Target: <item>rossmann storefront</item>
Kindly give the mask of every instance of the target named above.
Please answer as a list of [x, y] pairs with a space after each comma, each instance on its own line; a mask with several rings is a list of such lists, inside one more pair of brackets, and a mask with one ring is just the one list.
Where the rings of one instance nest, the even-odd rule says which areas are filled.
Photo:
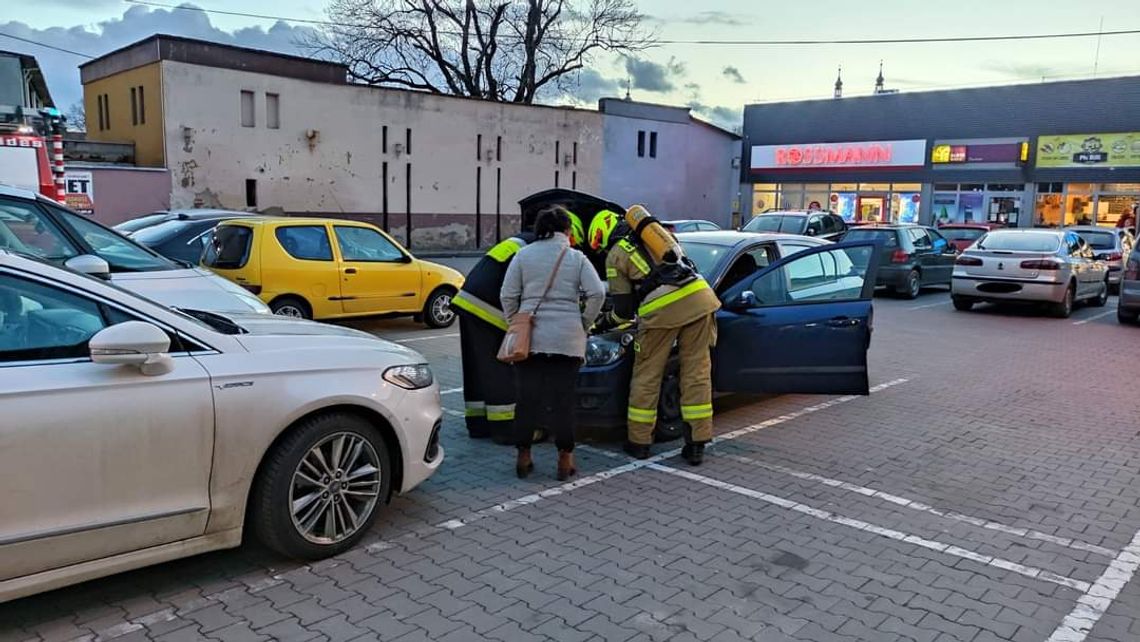
[[1140, 201], [1140, 77], [944, 91], [906, 93], [748, 106], [745, 110], [745, 156], [743, 180], [751, 198], [751, 215], [774, 209], [831, 209], [849, 221], [941, 223], [986, 222], [1025, 227], [1088, 224], [1113, 226]]

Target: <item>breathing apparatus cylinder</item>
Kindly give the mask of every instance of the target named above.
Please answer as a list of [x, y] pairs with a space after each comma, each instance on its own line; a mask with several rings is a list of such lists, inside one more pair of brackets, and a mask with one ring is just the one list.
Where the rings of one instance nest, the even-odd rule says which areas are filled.
[[634, 205], [626, 210], [625, 221], [654, 263], [658, 265], [669, 264], [677, 264], [685, 256], [679, 243], [669, 231], [641, 205]]

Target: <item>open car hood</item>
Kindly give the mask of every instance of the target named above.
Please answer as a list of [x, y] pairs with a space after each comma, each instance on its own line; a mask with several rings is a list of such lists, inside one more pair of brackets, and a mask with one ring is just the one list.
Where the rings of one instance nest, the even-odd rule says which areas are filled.
[[538, 213], [544, 208], [553, 205], [562, 205], [578, 216], [584, 228], [588, 229], [591, 220], [597, 212], [607, 209], [622, 215], [625, 213], [625, 207], [583, 192], [561, 188], [555, 188], [537, 192], [526, 197], [519, 201], [521, 213], [521, 230], [526, 231], [532, 230]]

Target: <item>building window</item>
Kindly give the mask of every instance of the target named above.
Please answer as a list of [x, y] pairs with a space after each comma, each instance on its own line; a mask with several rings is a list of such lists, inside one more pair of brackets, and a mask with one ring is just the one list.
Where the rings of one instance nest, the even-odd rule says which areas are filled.
[[502, 136], [497, 136], [496, 147], [496, 160], [501, 162], [502, 158]]
[[138, 101], [139, 123], [144, 125], [146, 122], [145, 101], [144, 86], [138, 86]]
[[280, 129], [280, 99], [278, 94], [266, 93], [266, 126], [270, 129]]
[[255, 127], [255, 97], [254, 92], [244, 90], [240, 92], [241, 127]]
[[388, 126], [382, 126], [382, 153], [387, 155], [388, 151]]
[[645, 131], [639, 130], [637, 140], [637, 153], [638, 157], [644, 157], [645, 153]]
[[[389, 232], [389, 166], [387, 161], [382, 162], [382, 205], [383, 225], [385, 232]], [[385, 134], [387, 128], [385, 126]]]
[[476, 150], [476, 156], [477, 160], [482, 160], [481, 156], [482, 152], [482, 135], [478, 133], [477, 137]]
[[412, 131], [409, 127], [406, 130], [405, 153], [409, 155], [412, 153]]
[[652, 158], [657, 158], [657, 146], [658, 136], [657, 132], [650, 132], [649, 156]]
[[560, 173], [557, 169], [554, 174], [554, 187], [556, 188], [560, 186]]
[[138, 108], [137, 87], [130, 87], [130, 97], [132, 117], [132, 125], [136, 127], [139, 123], [138, 112]]
[[[481, 214], [481, 200], [482, 167], [477, 165], [476, 170], [475, 211], [477, 216]], [[476, 243], [478, 247], [479, 238], [477, 239]]]
[[577, 189], [577, 172], [573, 170], [572, 175], [572, 182], [571, 189]]
[[257, 179], [248, 179], [245, 181], [245, 185], [246, 207], [255, 208], [258, 206], [257, 183]]
[[576, 140], [573, 144], [573, 164], [577, 166], [578, 160], [578, 143]]
[[[555, 141], [555, 152], [554, 156], [555, 166], [559, 165], [560, 161], [560, 141]], [[556, 183], [557, 186], [557, 180]]]
[[97, 98], [98, 126], [99, 131], [104, 131], [106, 128], [106, 124], [105, 111], [103, 99], [103, 95], [101, 93], [95, 97]]

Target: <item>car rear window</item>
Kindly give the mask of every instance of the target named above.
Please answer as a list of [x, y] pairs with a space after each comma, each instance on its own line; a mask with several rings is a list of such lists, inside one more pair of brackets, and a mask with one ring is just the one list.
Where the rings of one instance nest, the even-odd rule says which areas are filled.
[[1049, 253], [1056, 252], [1060, 246], [1060, 239], [1058, 235], [1050, 233], [1022, 232], [1010, 231], [999, 231], [986, 234], [977, 244], [977, 248], [983, 250], [1011, 251]]
[[755, 217], [744, 226], [744, 231], [753, 232], [777, 232], [799, 234], [803, 232], [807, 217], [800, 215], [788, 215], [766, 214]]
[[975, 241], [983, 235], [987, 231], [983, 229], [963, 228], [939, 228], [938, 231], [945, 239], [952, 241]]
[[222, 225], [215, 229], [212, 240], [207, 246], [201, 262], [207, 267], [218, 269], [241, 269], [248, 263], [253, 233], [251, 228], [239, 225]]
[[884, 247], [891, 248], [898, 247], [897, 231], [893, 229], [878, 229], [856, 228], [848, 231], [844, 237], [844, 242], [851, 241], [883, 241]]
[[1077, 231], [1077, 234], [1094, 249], [1101, 250], [1115, 249], [1116, 245], [1116, 236], [1114, 232], [1084, 231]]

